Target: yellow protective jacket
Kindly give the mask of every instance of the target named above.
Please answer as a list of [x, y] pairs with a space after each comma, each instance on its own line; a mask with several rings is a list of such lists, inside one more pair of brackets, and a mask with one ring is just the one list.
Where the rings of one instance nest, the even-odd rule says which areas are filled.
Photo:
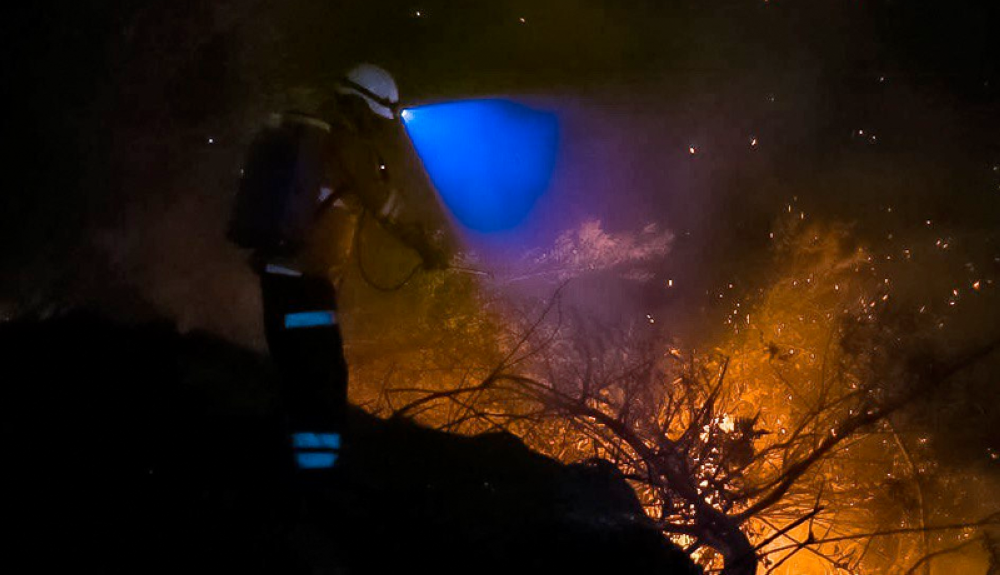
[[326, 121], [304, 114], [289, 113], [281, 115], [281, 122], [306, 122], [325, 131], [323, 176], [315, 195], [315, 213], [302, 242], [286, 253], [260, 254], [264, 264], [308, 275], [328, 277], [336, 283], [343, 277], [349, 263], [361, 215], [379, 221], [383, 227], [425, 256], [430, 249], [427, 237], [418, 225], [401, 223], [400, 217], [404, 210], [403, 195], [393, 174], [404, 174], [406, 146], [401, 128], [396, 123], [380, 122], [363, 133], [345, 118], [334, 116]]

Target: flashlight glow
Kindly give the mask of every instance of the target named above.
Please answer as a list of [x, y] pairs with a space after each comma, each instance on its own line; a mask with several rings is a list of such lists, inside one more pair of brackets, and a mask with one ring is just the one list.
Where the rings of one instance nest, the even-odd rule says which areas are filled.
[[511, 229], [523, 221], [537, 200], [548, 188], [554, 167], [558, 148], [558, 122], [554, 114], [535, 110], [514, 102], [503, 100], [474, 100], [430, 105], [404, 110], [401, 115], [408, 133], [431, 179], [444, 202], [462, 224], [473, 230], [486, 232]]

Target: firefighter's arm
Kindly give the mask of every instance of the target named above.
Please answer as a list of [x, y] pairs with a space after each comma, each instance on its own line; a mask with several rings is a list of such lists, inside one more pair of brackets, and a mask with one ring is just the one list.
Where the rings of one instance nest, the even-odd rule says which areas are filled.
[[446, 269], [449, 263], [449, 254], [445, 248], [442, 234], [409, 220], [412, 210], [407, 209], [406, 194], [402, 193], [382, 156], [376, 153], [374, 157], [378, 172], [376, 177], [370, 186], [358, 187], [359, 197], [368, 215], [379, 223], [381, 227], [398, 240], [418, 253], [422, 260], [424, 269]]
[[397, 239], [418, 253], [423, 262], [423, 267], [430, 270], [439, 269], [445, 269], [449, 267], [450, 259], [448, 252], [445, 248], [441, 236], [416, 223], [404, 223], [389, 217], [385, 217], [378, 214], [372, 214], [383, 228]]

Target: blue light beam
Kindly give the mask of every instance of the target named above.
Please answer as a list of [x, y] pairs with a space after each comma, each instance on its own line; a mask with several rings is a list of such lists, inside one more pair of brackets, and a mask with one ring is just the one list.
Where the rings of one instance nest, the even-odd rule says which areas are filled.
[[477, 231], [488, 232], [511, 229], [523, 221], [537, 200], [548, 189], [557, 156], [559, 129], [555, 114], [536, 110], [510, 101], [491, 99], [435, 104], [407, 109], [402, 114], [404, 124], [418, 154], [444, 203], [464, 226]]

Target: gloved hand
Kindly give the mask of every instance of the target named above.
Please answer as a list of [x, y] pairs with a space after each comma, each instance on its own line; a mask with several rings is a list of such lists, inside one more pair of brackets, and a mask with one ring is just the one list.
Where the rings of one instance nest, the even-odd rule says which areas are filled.
[[422, 261], [422, 267], [427, 270], [444, 270], [450, 268], [450, 259], [444, 250], [432, 246], [428, 246], [420, 250], [420, 254]]
[[430, 232], [424, 228], [414, 224], [405, 225], [393, 224], [391, 229], [396, 236], [418, 253], [422, 260], [422, 267], [427, 270], [442, 270], [450, 267], [450, 257], [447, 252], [442, 246], [443, 234]]

